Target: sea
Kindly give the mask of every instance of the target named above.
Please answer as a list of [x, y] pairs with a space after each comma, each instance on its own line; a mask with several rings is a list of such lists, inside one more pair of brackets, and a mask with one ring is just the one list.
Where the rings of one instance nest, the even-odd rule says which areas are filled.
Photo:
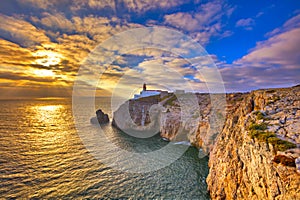
[[[199, 199], [203, 200], [210, 199], [208, 194], [205, 180], [208, 174], [208, 157], [199, 158], [197, 149], [193, 147], [188, 147], [181, 157], [168, 165], [155, 171], [143, 172], [130, 172], [114, 168], [93, 155], [81, 138], [85, 133], [78, 134], [72, 113], [72, 99], [59, 99], [9, 100], [0, 100], [0, 199]], [[131, 147], [131, 151], [139, 152], [144, 149], [158, 149], [163, 147], [168, 143], [156, 135], [148, 139], [135, 138], [109, 125], [102, 126], [105, 135], [113, 140], [115, 144], [121, 148]], [[96, 98], [95, 109], [100, 108], [112, 118], [111, 102], [109, 98]], [[86, 138], [92, 133], [96, 135], [101, 127], [82, 121], [85, 125], [85, 130], [89, 130]], [[115, 158], [114, 151], [108, 152], [104, 155], [108, 158]], [[173, 144], [174, 145], [185, 145], [185, 143]]]

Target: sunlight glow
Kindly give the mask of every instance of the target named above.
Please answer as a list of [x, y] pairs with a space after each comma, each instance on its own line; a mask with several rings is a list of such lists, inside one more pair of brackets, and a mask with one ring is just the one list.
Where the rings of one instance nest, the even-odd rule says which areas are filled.
[[60, 63], [63, 56], [60, 54], [56, 52], [49, 50], [40, 50], [36, 52], [33, 55], [37, 57], [35, 61], [35, 64], [37, 64], [49, 67], [49, 66], [54, 65], [56, 65]]
[[40, 112], [45, 111], [47, 111], [54, 112], [58, 110], [63, 106], [57, 105], [48, 105], [46, 106], [42, 106], [38, 107], [38, 109]]
[[43, 77], [51, 77], [55, 75], [55, 74], [52, 70], [40, 69], [36, 69], [38, 70], [34, 70], [33, 72], [36, 76]]

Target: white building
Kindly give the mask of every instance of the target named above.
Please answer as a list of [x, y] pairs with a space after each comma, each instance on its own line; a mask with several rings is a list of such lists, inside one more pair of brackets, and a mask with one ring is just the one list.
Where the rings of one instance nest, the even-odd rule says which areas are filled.
[[155, 90], [147, 90], [146, 85], [145, 83], [143, 86], [143, 90], [139, 93], [141, 94], [135, 94], [133, 99], [137, 99], [146, 97], [160, 95], [161, 98], [168, 94], [168, 92], [167, 91]]
[[137, 99], [146, 97], [160, 95], [161, 93], [160, 91], [152, 90], [144, 90], [139, 93], [141, 94], [136, 94], [134, 95], [134, 99]]

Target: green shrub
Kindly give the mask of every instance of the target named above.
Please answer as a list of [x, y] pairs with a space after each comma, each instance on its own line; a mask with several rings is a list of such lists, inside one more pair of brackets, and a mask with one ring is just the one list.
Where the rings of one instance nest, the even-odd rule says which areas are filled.
[[277, 137], [276, 136], [273, 132], [257, 130], [251, 130], [250, 132], [250, 136], [252, 139], [256, 138], [259, 140], [257, 141], [263, 142], [267, 142], [269, 138], [273, 137]]
[[162, 101], [172, 96], [174, 94], [167, 94], [167, 95], [160, 99], [160, 101]]
[[256, 115], [258, 120], [264, 119], [265, 117], [265, 115], [260, 111], [256, 111], [255, 110], [254, 115]]
[[268, 143], [272, 144], [275, 148], [276, 150], [283, 151], [293, 148], [296, 148], [296, 145], [293, 143], [283, 140], [280, 139], [276, 137], [270, 137], [272, 138], [268, 138]]
[[260, 131], [255, 130], [251, 130], [249, 133], [250, 137], [253, 139], [257, 137], [260, 133]]
[[262, 142], [266, 141], [267, 142], [269, 138], [276, 137], [276, 135], [272, 132], [266, 131], [268, 132], [261, 132], [257, 137], [258, 140]]
[[173, 94], [173, 96], [165, 102], [165, 105], [170, 105], [170, 106], [174, 105], [174, 101], [178, 100], [177, 99], [176, 95]]
[[280, 100], [280, 97], [278, 96], [273, 96], [272, 101], [273, 99], [273, 102]]
[[252, 123], [251, 125], [250, 123], [249, 130], [259, 130], [263, 131], [266, 130], [268, 125], [265, 123], [258, 124], [254, 123]]
[[249, 126], [249, 134], [252, 139], [256, 138], [259, 142], [264, 142], [272, 144], [274, 146], [275, 150], [282, 151], [293, 148], [296, 148], [296, 145], [290, 142], [283, 140], [282, 140], [279, 138], [277, 138], [276, 134], [272, 132], [266, 131], [265, 130], [267, 129], [267, 125], [268, 124], [264, 123], [259, 124], [253, 123]]

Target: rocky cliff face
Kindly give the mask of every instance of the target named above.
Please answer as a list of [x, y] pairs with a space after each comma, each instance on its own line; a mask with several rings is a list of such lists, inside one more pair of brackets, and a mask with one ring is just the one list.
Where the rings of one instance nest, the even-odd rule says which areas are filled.
[[114, 114], [114, 124], [123, 130], [127, 129], [143, 131], [151, 129], [160, 132], [161, 136], [174, 141], [188, 141], [195, 146], [204, 150], [210, 157], [209, 162], [210, 172], [207, 179], [208, 187], [212, 199], [300, 199], [300, 122], [300, 86], [294, 88], [255, 91], [244, 94], [239, 93], [226, 95], [226, 107], [213, 107], [218, 101], [212, 103], [212, 99], [221, 99], [222, 96], [212, 96], [208, 94], [198, 94], [191, 96], [170, 95], [163, 99], [152, 98], [135, 100], [131, 100], [120, 107]]
[[140, 138], [147, 138], [159, 133], [160, 127], [160, 122], [161, 112], [164, 108], [158, 104], [160, 99], [159, 95], [152, 97], [147, 97], [137, 100], [132, 99], [127, 101], [120, 106], [114, 113], [113, 118], [112, 125], [118, 128], [132, 136]]
[[300, 87], [296, 87], [287, 89], [267, 90], [255, 91], [245, 96], [244, 100], [239, 103], [236, 110], [228, 115], [224, 128], [217, 138], [215, 145], [210, 155], [209, 163], [210, 171], [209, 175], [207, 179], [208, 186], [212, 199], [300, 199], [300, 175], [297, 171], [295, 161], [300, 155], [299, 149], [300, 91]]

